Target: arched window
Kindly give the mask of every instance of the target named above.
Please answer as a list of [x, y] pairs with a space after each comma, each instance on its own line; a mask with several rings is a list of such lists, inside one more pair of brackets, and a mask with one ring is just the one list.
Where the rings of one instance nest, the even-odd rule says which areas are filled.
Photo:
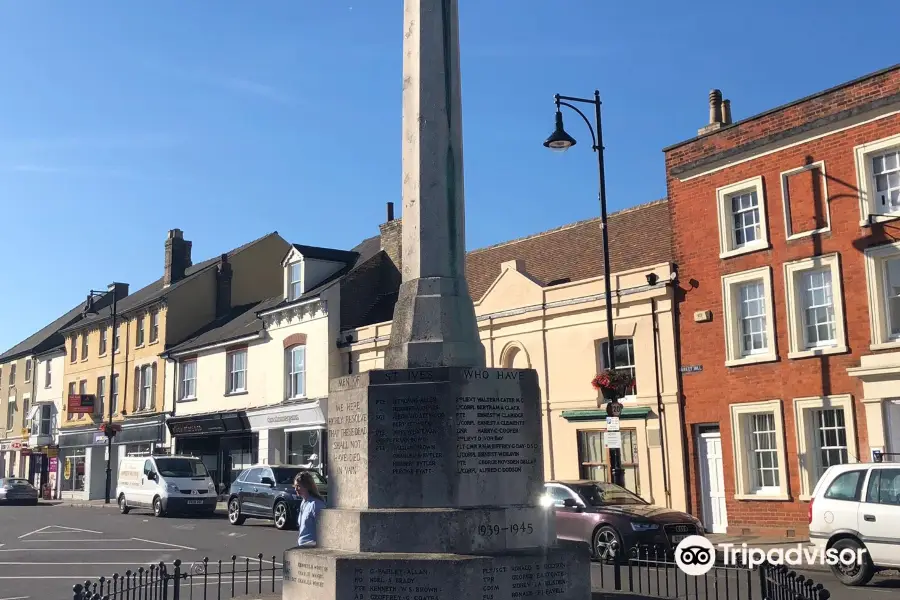
[[500, 363], [502, 368], [508, 368], [525, 369], [530, 368], [530, 361], [527, 353], [523, 347], [517, 342], [512, 342], [506, 346], [501, 354], [501, 359]]
[[286, 384], [287, 396], [290, 399], [302, 398], [306, 397], [306, 374], [305, 345], [296, 345], [286, 349], [286, 364], [287, 380]]

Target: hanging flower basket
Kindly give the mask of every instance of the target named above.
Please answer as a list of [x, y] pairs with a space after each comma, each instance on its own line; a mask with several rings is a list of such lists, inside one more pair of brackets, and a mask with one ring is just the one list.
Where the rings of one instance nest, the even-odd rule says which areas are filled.
[[591, 383], [595, 390], [600, 391], [605, 399], [609, 400], [613, 400], [626, 396], [634, 387], [634, 379], [628, 371], [618, 371], [611, 369], [607, 369], [602, 371], [594, 377]]

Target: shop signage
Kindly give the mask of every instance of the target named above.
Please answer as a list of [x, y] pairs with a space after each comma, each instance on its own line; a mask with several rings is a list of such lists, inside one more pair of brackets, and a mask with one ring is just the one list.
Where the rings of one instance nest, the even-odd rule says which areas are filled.
[[248, 413], [248, 419], [252, 430], [257, 431], [269, 429], [279, 429], [291, 427], [311, 425], [324, 425], [325, 417], [319, 402], [311, 402], [299, 406], [283, 407]]
[[95, 396], [88, 394], [70, 394], [68, 397], [67, 408], [67, 412], [78, 414], [90, 414], [94, 412], [95, 408]]
[[214, 414], [200, 415], [192, 417], [171, 417], [167, 422], [170, 431], [174, 436], [205, 435], [215, 435], [227, 433], [249, 431], [249, 426], [245, 412], [239, 411]]
[[15, 441], [10, 442], [0, 442], [0, 451], [6, 451], [11, 450], [15, 451], [20, 450], [24, 448], [28, 448], [27, 442]]
[[108, 439], [107, 435], [104, 433], [95, 433], [93, 439], [93, 444], [95, 445], [106, 444]]

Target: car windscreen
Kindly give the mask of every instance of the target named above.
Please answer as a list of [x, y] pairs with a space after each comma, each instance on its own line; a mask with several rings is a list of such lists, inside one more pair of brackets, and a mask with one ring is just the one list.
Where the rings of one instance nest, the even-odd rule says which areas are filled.
[[305, 471], [311, 474], [317, 486], [322, 486], [324, 482], [318, 473], [309, 469], [295, 468], [288, 468], [282, 467], [272, 469], [275, 479], [275, 483], [279, 485], [289, 485], [293, 484], [295, 477], [300, 473]]
[[0, 486], [7, 487], [13, 487], [30, 486], [30, 482], [24, 479], [10, 478], [0, 480]]
[[598, 483], [596, 484], [574, 486], [576, 490], [585, 500], [590, 506], [627, 505], [641, 505], [648, 504], [644, 500], [625, 489], [612, 484]]
[[156, 458], [156, 465], [160, 475], [164, 477], [184, 478], [201, 477], [205, 477], [208, 475], [203, 463], [199, 460], [183, 458]]

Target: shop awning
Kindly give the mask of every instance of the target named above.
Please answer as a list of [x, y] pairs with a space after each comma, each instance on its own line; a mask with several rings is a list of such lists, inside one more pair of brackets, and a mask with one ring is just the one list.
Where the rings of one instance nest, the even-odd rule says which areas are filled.
[[172, 435], [184, 437], [189, 436], [200, 436], [214, 434], [238, 433], [250, 431], [250, 425], [245, 411], [233, 411], [229, 412], [209, 413], [171, 417], [166, 423]]
[[[561, 412], [561, 416], [568, 421], [573, 421], [577, 422], [584, 421], [597, 421], [595, 420], [605, 421], [607, 414], [605, 409], [585, 409], [583, 410], [570, 410]], [[635, 407], [627, 407], [623, 408], [620, 418], [621, 420], [632, 419], [646, 419], [651, 412], [651, 408], [646, 406], [639, 406]]]

